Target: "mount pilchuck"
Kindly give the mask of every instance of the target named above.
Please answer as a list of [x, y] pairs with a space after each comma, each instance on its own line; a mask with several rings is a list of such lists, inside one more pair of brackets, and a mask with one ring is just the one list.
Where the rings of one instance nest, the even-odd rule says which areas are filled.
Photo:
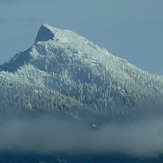
[[43, 24], [40, 28], [34, 43], [27, 51], [20, 52], [8, 61], [0, 66], [0, 101], [1, 111], [10, 110], [34, 112], [59, 112], [74, 117], [81, 117], [84, 113], [88, 113], [102, 116], [103, 115], [110, 119], [115, 119], [118, 117], [129, 118], [133, 118], [142, 114], [160, 114], [163, 110], [163, 77], [145, 72], [129, 63], [124, 59], [114, 56], [105, 49], [94, 44], [90, 41], [69, 30], [62, 30]]

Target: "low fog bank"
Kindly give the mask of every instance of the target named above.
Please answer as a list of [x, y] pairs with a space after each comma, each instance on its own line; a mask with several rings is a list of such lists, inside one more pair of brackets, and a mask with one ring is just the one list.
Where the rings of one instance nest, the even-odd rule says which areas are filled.
[[88, 153], [102, 154], [121, 153], [128, 154], [134, 156], [139, 156], [154, 157], [163, 154], [163, 116], [146, 120], [138, 120], [133, 122], [115, 123], [109, 123], [105, 124], [98, 128], [92, 128], [88, 122], [83, 120], [74, 120], [59, 118], [49, 115], [41, 115], [36, 117], [32, 117], [17, 118], [12, 116], [7, 118], [2, 122], [0, 124], [0, 152], [12, 151], [17, 152], [28, 151], [42, 154], [57, 153], [61, 152], [73, 154], [90, 154]]

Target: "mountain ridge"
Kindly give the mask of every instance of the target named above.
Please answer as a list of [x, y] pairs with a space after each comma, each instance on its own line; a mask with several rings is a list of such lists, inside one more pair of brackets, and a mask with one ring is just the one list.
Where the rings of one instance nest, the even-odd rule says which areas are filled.
[[154, 75], [139, 69], [125, 60], [114, 56], [105, 49], [99, 47], [83, 37], [71, 31], [54, 28], [44, 23], [40, 28], [36, 37], [35, 43], [27, 50], [17, 54], [8, 62], [0, 66], [0, 71], [4, 71], [12, 73], [16, 77], [23, 81], [44, 87], [52, 91], [57, 91], [67, 97], [75, 98], [80, 103], [95, 111], [108, 114], [131, 115], [136, 114], [135, 112], [143, 110], [145, 107], [148, 113], [148, 108], [152, 108], [156, 112], [158, 111], [154, 107], [158, 108], [162, 110], [163, 92], [163, 76]]

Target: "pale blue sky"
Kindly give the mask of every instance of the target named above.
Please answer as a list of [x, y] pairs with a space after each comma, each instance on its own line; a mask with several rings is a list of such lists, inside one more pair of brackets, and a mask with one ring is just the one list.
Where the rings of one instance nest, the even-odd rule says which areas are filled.
[[58, 28], [72, 30], [85, 37], [102, 47], [106, 48], [114, 55], [126, 59], [133, 64], [142, 69], [153, 73], [157, 73], [163, 75], [163, 0], [0, 0], [0, 64], [8, 60], [16, 54], [17, 52], [25, 50], [33, 44], [38, 30], [41, 24], [46, 23]]

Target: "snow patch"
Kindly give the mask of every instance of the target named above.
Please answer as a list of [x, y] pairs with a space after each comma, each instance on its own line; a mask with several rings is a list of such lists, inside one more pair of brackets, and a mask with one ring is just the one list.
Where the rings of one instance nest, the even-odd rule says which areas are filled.
[[69, 42], [67, 38], [60, 38], [58, 41], [63, 44], [67, 44]]

